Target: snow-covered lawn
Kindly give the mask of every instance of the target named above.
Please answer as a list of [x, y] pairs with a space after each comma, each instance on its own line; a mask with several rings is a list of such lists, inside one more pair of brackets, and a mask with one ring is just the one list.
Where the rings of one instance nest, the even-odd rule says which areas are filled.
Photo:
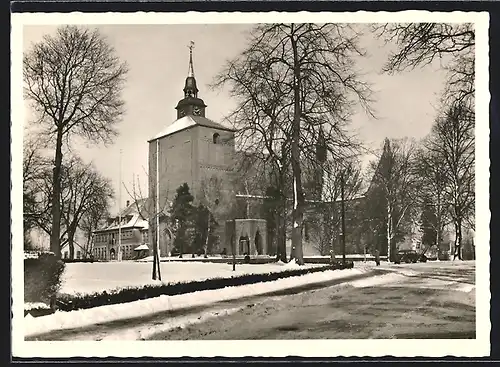
[[370, 268], [365, 267], [351, 269], [319, 272], [307, 274], [300, 276], [285, 278], [270, 282], [265, 282], [235, 287], [227, 287], [222, 289], [201, 291], [192, 293], [170, 296], [163, 295], [159, 297], [120, 304], [109, 305], [98, 307], [67, 312], [56, 312], [50, 315], [34, 318], [29, 315], [24, 318], [25, 328], [25, 337], [57, 330], [83, 327], [96, 324], [145, 316], [156, 313], [196, 306], [208, 305], [217, 302], [238, 299], [242, 297], [257, 295], [309, 284], [313, 284], [336, 279], [340, 279], [358, 274], [366, 273]]
[[24, 309], [25, 311], [29, 311], [38, 309], [43, 310], [49, 310], [50, 308], [50, 306], [44, 303], [40, 302], [29, 302], [24, 304]]
[[[146, 262], [123, 261], [123, 262], [89, 263], [67, 263], [63, 278], [63, 282], [60, 292], [68, 294], [83, 293], [91, 293], [125, 287], [142, 286], [149, 284], [154, 284], [184, 282], [209, 279], [210, 278], [227, 278], [241, 275], [283, 271], [298, 266], [294, 263], [244, 264], [236, 264], [236, 271], [232, 272], [232, 265], [224, 263], [180, 262], [164, 262], [160, 263], [162, 282], [152, 280], [152, 263]], [[324, 264], [305, 264], [306, 268], [311, 267], [324, 266]]]

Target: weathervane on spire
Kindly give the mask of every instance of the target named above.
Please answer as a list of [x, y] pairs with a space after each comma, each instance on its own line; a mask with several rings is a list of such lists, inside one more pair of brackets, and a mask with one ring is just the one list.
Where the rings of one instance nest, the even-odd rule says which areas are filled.
[[190, 43], [188, 47], [190, 50], [189, 68], [188, 73], [188, 77], [194, 77], [194, 71], [192, 57], [192, 52], [195, 44], [194, 41], [190, 41]]

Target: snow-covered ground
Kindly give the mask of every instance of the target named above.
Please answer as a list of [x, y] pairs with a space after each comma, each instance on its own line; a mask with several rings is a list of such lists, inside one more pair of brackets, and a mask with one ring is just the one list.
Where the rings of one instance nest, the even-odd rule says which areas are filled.
[[365, 273], [371, 269], [367, 266], [351, 269], [319, 272], [307, 274], [300, 276], [285, 278], [270, 282], [265, 282], [235, 287], [228, 287], [221, 289], [203, 291], [171, 296], [164, 295], [159, 297], [120, 304], [109, 305], [98, 307], [67, 312], [56, 312], [50, 315], [34, 318], [29, 315], [24, 318], [25, 336], [40, 334], [56, 330], [83, 327], [95, 324], [140, 317], [165, 311], [197, 306], [206, 305], [217, 302], [237, 299], [242, 297], [262, 294], [309, 284], [313, 284], [336, 279], [341, 279], [353, 275]]
[[[123, 262], [89, 263], [67, 263], [63, 278], [63, 282], [60, 292], [69, 294], [84, 293], [91, 293], [127, 287], [142, 286], [149, 284], [154, 284], [184, 282], [217, 278], [229, 278], [233, 276], [283, 271], [298, 266], [294, 263], [244, 264], [237, 264], [234, 273], [231, 264], [221, 263], [181, 262], [164, 262], [160, 263], [162, 282], [152, 280], [152, 263], [146, 262], [124, 261]], [[324, 266], [323, 264], [305, 264], [306, 268], [311, 267]]]
[[44, 303], [40, 302], [29, 302], [24, 304], [24, 310], [27, 311], [38, 309], [49, 310], [50, 308], [50, 306]]

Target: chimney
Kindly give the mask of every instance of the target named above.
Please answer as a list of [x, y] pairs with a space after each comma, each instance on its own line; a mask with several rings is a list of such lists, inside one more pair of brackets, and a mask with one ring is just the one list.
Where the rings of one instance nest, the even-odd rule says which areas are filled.
[[128, 199], [126, 202], [126, 207], [129, 207], [130, 203], [130, 202]]

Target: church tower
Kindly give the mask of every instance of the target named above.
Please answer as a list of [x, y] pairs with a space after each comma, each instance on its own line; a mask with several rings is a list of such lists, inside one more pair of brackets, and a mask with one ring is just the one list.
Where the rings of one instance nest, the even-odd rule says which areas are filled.
[[199, 91], [194, 71], [193, 58], [194, 43], [192, 41], [189, 47], [189, 56], [188, 73], [184, 83], [183, 98], [176, 104], [177, 118], [174, 122], [167, 125], [154, 137], [148, 141], [149, 147], [149, 196], [153, 209], [149, 219], [149, 236], [150, 248], [159, 241], [160, 255], [165, 257], [170, 250], [167, 226], [161, 220], [168, 212], [176, 193], [176, 189], [184, 183], [188, 184], [191, 193], [195, 199], [194, 205], [201, 203], [209, 207], [230, 200], [233, 168], [234, 146], [234, 130], [206, 118], [206, 110], [207, 106], [199, 96]]
[[192, 41], [189, 47], [190, 49], [188, 75], [185, 81], [185, 85], [183, 90], [184, 94], [184, 98], [178, 102], [176, 107], [177, 113], [177, 120], [185, 116], [189, 115], [205, 117], [205, 108], [207, 107], [202, 99], [198, 98], [198, 90], [196, 81], [194, 73], [193, 60], [193, 50], [194, 44]]

